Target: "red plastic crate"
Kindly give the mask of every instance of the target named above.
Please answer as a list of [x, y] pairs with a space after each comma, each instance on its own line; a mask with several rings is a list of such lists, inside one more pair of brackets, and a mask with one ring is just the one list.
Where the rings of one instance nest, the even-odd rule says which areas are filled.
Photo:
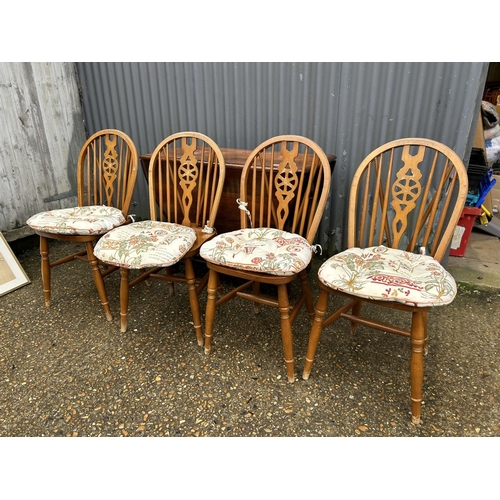
[[451, 246], [449, 254], [452, 256], [457, 256], [461, 257], [464, 256], [468, 242], [476, 217], [482, 214], [482, 209], [479, 207], [475, 207], [467, 206], [463, 208], [461, 216], [453, 234]]

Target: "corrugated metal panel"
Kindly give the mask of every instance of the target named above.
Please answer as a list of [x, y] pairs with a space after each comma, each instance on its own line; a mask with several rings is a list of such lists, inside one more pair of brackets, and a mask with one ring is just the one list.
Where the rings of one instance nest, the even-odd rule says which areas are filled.
[[76, 203], [76, 168], [79, 151], [86, 138], [76, 77], [76, 69], [73, 63], [0, 63], [0, 118], [2, 126], [0, 134], [0, 229], [9, 241], [25, 234], [22, 230], [26, 220], [33, 214], [43, 210], [66, 207]]
[[[313, 62], [279, 63], [238, 62], [212, 63], [108, 63], [86, 62], [77, 64], [83, 97], [84, 115], [90, 132], [109, 127], [121, 128], [136, 141], [140, 154], [150, 153], [166, 135], [183, 130], [195, 130], [209, 135], [222, 147], [253, 148], [269, 137], [280, 134], [300, 134], [315, 140], [326, 152], [337, 156], [330, 202], [320, 229], [319, 240], [328, 255], [342, 250], [346, 242], [345, 228], [347, 195], [354, 170], [366, 154], [384, 142], [401, 137], [422, 136], [440, 141], [451, 147], [462, 157], [468, 157], [487, 71], [488, 63], [427, 63], [423, 62], [363, 63], [317, 63]], [[136, 214], [148, 218], [147, 187], [141, 175], [136, 190]]]
[[363, 63], [343, 64], [340, 111], [338, 117], [338, 133], [335, 153], [338, 158], [332, 189], [331, 220], [322, 228], [330, 230], [329, 254], [343, 249], [346, 242], [345, 228], [347, 221], [346, 204], [350, 181], [357, 166], [365, 156], [379, 145], [394, 139], [415, 136], [430, 138], [441, 142], [454, 149], [461, 158], [468, 159], [472, 142], [487, 70], [487, 64], [479, 63]]

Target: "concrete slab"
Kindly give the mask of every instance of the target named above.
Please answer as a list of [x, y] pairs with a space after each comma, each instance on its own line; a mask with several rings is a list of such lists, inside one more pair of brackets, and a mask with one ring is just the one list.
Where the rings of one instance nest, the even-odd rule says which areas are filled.
[[464, 257], [449, 256], [446, 266], [448, 270], [458, 283], [473, 286], [479, 289], [490, 290], [500, 290], [500, 238], [476, 228], [472, 229], [469, 239]]

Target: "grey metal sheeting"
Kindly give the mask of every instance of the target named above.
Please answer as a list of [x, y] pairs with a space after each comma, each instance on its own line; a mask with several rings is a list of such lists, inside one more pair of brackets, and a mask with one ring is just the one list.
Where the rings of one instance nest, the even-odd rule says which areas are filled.
[[[356, 167], [368, 153], [384, 142], [403, 137], [420, 136], [440, 141], [454, 149], [461, 158], [468, 159], [489, 63], [477, 62], [271, 62], [81, 62], [76, 64], [83, 98], [83, 111], [89, 134], [101, 128], [114, 127], [122, 129], [136, 141], [140, 154], [152, 152], [158, 142], [171, 133], [184, 130], [195, 130], [209, 135], [222, 147], [253, 148], [268, 137], [280, 134], [298, 134], [306, 136], [317, 142], [326, 152], [337, 156], [330, 197], [318, 235], [318, 241], [327, 255], [343, 250], [346, 240], [347, 193]], [[134, 211], [143, 218], [148, 216], [147, 187], [144, 178], [140, 174], [136, 194]]]

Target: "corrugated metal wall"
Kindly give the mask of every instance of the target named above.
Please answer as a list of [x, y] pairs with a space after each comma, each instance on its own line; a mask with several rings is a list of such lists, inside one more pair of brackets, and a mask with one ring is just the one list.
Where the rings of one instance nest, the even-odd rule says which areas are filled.
[[[184, 130], [195, 130], [209, 135], [222, 147], [253, 148], [269, 137], [279, 134], [300, 134], [315, 140], [326, 152], [337, 156], [330, 201], [318, 236], [326, 254], [330, 255], [343, 249], [345, 244], [346, 202], [351, 178], [358, 164], [372, 150], [382, 143], [401, 137], [422, 136], [444, 142], [466, 160], [469, 154], [488, 67], [488, 63], [452, 62], [317, 63], [313, 62], [281, 63], [238, 62], [134, 63], [77, 62], [86, 123], [90, 133], [102, 128], [115, 127], [123, 130], [134, 139], [140, 154], [152, 152], [158, 142], [171, 133]], [[141, 217], [148, 218], [147, 186], [140, 175], [135, 198], [137, 205], [134, 210]]]
[[76, 203], [76, 168], [79, 151], [87, 137], [84, 126], [74, 63], [47, 63], [1, 62], [0, 70], [0, 229], [9, 241], [32, 233], [24, 222], [32, 215], [43, 210], [67, 207]]

